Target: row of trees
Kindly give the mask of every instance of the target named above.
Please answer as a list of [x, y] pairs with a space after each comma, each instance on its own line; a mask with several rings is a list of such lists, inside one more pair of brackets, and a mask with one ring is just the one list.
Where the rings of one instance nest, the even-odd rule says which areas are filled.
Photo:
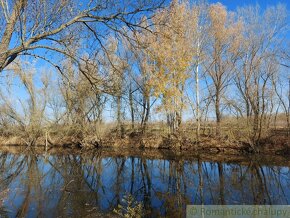
[[[6, 27], [1, 31], [0, 64], [3, 85], [1, 89], [1, 126], [8, 130], [12, 126], [20, 128], [29, 135], [29, 145], [43, 133], [42, 128], [50, 128], [55, 125], [74, 126], [82, 138], [87, 125], [97, 131], [102, 123], [108, 120], [112, 113], [118, 129], [122, 134], [125, 122], [130, 121], [132, 130], [140, 127], [145, 132], [150, 120], [154, 122], [165, 120], [171, 133], [178, 132], [184, 122], [194, 118], [197, 139], [199, 138], [201, 125], [207, 121], [216, 120], [216, 136], [221, 137], [223, 121], [231, 119], [231, 124], [243, 130], [242, 134], [254, 147], [262, 138], [264, 131], [277, 124], [276, 120], [282, 115], [286, 121], [284, 125], [290, 127], [289, 116], [288, 80], [289, 64], [289, 49], [287, 37], [289, 33], [288, 17], [286, 7], [279, 5], [262, 9], [258, 6], [249, 6], [229, 12], [221, 3], [209, 4], [174, 0], [167, 6], [155, 1], [139, 5], [132, 4], [126, 5], [105, 1], [95, 5], [88, 3], [87, 8], [80, 12], [81, 6], [69, 1], [54, 2], [50, 1], [36, 1], [38, 6], [29, 1], [17, 1], [11, 10], [2, 0], [1, 22]], [[13, 95], [16, 85], [21, 86], [18, 104]], [[47, 13], [43, 14], [36, 9], [40, 5]], [[36, 59], [36, 63], [26, 63]], [[39, 68], [42, 63], [45, 69]], [[49, 67], [44, 61], [54, 67]]]

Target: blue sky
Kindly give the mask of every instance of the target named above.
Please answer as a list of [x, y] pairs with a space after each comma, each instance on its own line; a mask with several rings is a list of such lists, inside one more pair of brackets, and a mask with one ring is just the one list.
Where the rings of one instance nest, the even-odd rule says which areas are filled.
[[262, 8], [266, 8], [267, 6], [271, 6], [276, 5], [279, 3], [281, 3], [287, 5], [288, 11], [290, 8], [290, 1], [288, 0], [209, 0], [210, 3], [214, 3], [219, 2], [226, 6], [230, 10], [234, 10], [238, 7], [241, 7], [249, 5], [254, 5], [259, 4]]

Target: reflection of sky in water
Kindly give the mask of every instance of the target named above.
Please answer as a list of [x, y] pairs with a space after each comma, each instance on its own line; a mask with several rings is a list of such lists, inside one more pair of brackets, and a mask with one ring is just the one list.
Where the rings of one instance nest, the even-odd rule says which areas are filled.
[[[1, 191], [9, 187], [9, 195], [5, 198], [4, 208], [9, 211], [8, 215], [12, 217], [19, 215], [25, 215], [29, 217], [42, 216], [51, 217], [58, 216], [83, 216], [100, 211], [107, 213], [121, 203], [124, 195], [131, 193], [138, 201], [142, 201], [151, 214], [170, 214], [180, 208], [185, 208], [185, 204], [289, 204], [290, 198], [290, 178], [289, 167], [267, 166], [262, 166], [253, 161], [242, 165], [237, 164], [184, 160], [180, 159], [176, 160], [148, 159], [137, 157], [104, 157], [97, 155], [76, 156], [72, 155], [56, 155], [47, 157], [18, 155], [0, 153]], [[184, 216], [184, 210], [176, 213]]]

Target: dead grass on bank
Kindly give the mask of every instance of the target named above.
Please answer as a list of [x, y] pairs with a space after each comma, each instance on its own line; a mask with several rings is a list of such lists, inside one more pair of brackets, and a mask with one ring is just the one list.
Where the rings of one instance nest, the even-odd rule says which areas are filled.
[[91, 125], [82, 126], [76, 125], [56, 125], [48, 127], [37, 128], [32, 131], [30, 129], [26, 129], [14, 127], [9, 129], [0, 129], [0, 144], [5, 145], [20, 145], [33, 146], [37, 145], [44, 146], [47, 144], [55, 146], [69, 145], [71, 144], [90, 143], [95, 144], [93, 143], [99, 142], [110, 132], [115, 128], [114, 124], [93, 124]]
[[[56, 125], [49, 128], [44, 128], [37, 131], [37, 135], [21, 133], [18, 129], [0, 131], [0, 145], [27, 145], [55, 147], [70, 147], [74, 146], [81, 148], [110, 147], [123, 148], [121, 147], [140, 148], [150, 148], [178, 150], [190, 150], [207, 151], [213, 153], [224, 152], [232, 153], [251, 152], [251, 129], [243, 120], [227, 119], [222, 123], [219, 137], [216, 136], [216, 127], [214, 122], [201, 123], [200, 136], [197, 140], [196, 127], [193, 123], [184, 123], [176, 133], [171, 134], [165, 123], [149, 123], [145, 133], [137, 124], [133, 130], [130, 123], [123, 125], [123, 135], [118, 131], [116, 123], [87, 125], [83, 127], [75, 125]], [[259, 151], [266, 149], [274, 153], [278, 150], [284, 150], [288, 152], [290, 146], [289, 137], [278, 137], [271, 135], [270, 130], [265, 128], [262, 133], [261, 142], [261, 147]], [[33, 144], [28, 143], [29, 139]], [[34, 135], [36, 139], [31, 139]]]

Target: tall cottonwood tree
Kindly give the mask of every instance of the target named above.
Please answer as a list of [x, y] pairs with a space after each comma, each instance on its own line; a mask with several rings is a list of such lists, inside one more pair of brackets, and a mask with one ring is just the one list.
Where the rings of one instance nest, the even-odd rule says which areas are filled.
[[[152, 43], [154, 43], [155, 38], [153, 34], [158, 34], [153, 32], [152, 26], [150, 32], [144, 29], [143, 31], [137, 32], [133, 35], [137, 44], [131, 44], [127, 43], [128, 51], [129, 49], [132, 53], [135, 65], [135, 69], [139, 69], [135, 73], [131, 72], [131, 78], [137, 86], [135, 90], [137, 95], [135, 99], [140, 108], [140, 123], [142, 132], [145, 132], [149, 119], [152, 107], [156, 101], [156, 97], [154, 100], [153, 91], [153, 87], [150, 81], [151, 76], [155, 69], [155, 64], [153, 59], [151, 59], [152, 49]], [[143, 19], [143, 26], [150, 26], [145, 17]]]
[[160, 25], [155, 25], [156, 37], [148, 50], [153, 68], [150, 77], [150, 84], [153, 88], [155, 96], [160, 96], [162, 101], [160, 108], [161, 111], [165, 111], [167, 117], [167, 121], [171, 131], [172, 132], [176, 131], [180, 126], [182, 119], [182, 113], [185, 106], [184, 101], [185, 98], [184, 93], [186, 82], [190, 76], [189, 73], [189, 68], [192, 62], [192, 35], [194, 31], [191, 30], [196, 26], [197, 20], [187, 2], [180, 3], [177, 1], [173, 1], [167, 10], [165, 9], [157, 13], [154, 18], [154, 21]]
[[107, 85], [110, 89], [110, 93], [113, 97], [116, 104], [116, 113], [117, 125], [117, 129], [122, 135], [123, 133], [123, 126], [124, 114], [122, 110], [123, 102], [123, 97], [125, 90], [124, 91], [125, 80], [124, 82], [125, 77], [125, 73], [128, 69], [128, 61], [121, 52], [120, 50], [120, 46], [118, 40], [114, 37], [112, 36], [108, 38], [107, 45], [107, 52], [106, 52], [108, 59], [105, 59], [104, 66], [107, 73], [108, 80]]
[[208, 8], [207, 4], [203, 1], [197, 1], [196, 5], [192, 9], [192, 13], [197, 22], [191, 24], [195, 26], [192, 29], [193, 32], [191, 36], [193, 36], [192, 40], [193, 46], [193, 61], [192, 65], [193, 69], [195, 84], [195, 88], [192, 93], [195, 93], [195, 104], [193, 108], [195, 112], [196, 124], [197, 128], [196, 129], [196, 135], [197, 143], [199, 140], [201, 124], [201, 100], [200, 85], [201, 67], [204, 60], [205, 59], [204, 50], [207, 40], [206, 41], [207, 36], [207, 32], [208, 24], [207, 25], [208, 14], [207, 12]]
[[210, 25], [208, 29], [209, 39], [207, 43], [206, 49], [207, 61], [205, 61], [204, 67], [208, 75], [213, 83], [213, 93], [211, 93], [214, 103], [215, 112], [216, 118], [216, 133], [219, 137], [220, 133], [220, 128], [222, 115], [221, 112], [221, 104], [223, 95], [225, 90], [234, 74], [233, 71], [234, 67], [233, 63], [237, 61], [240, 55], [241, 36], [242, 24], [241, 22], [235, 20], [234, 14], [227, 11], [227, 10], [222, 4], [218, 3], [210, 6], [209, 9], [209, 17]]
[[277, 54], [279, 54], [284, 37], [283, 36], [287, 26], [286, 19], [287, 15], [286, 8], [281, 5], [276, 5], [278, 6], [267, 8], [263, 13], [258, 6], [254, 7], [247, 7], [239, 10], [239, 15], [242, 17], [244, 26], [243, 34], [242, 55], [238, 63], [236, 61], [236, 66], [237, 72], [235, 82], [240, 94], [244, 100], [245, 110], [248, 125], [251, 129], [250, 134], [251, 142], [254, 149], [259, 142], [263, 129], [266, 125], [264, 117], [267, 111], [266, 103], [268, 90], [271, 89], [271, 78], [277, 74], [277, 68], [273, 67], [275, 65]]

